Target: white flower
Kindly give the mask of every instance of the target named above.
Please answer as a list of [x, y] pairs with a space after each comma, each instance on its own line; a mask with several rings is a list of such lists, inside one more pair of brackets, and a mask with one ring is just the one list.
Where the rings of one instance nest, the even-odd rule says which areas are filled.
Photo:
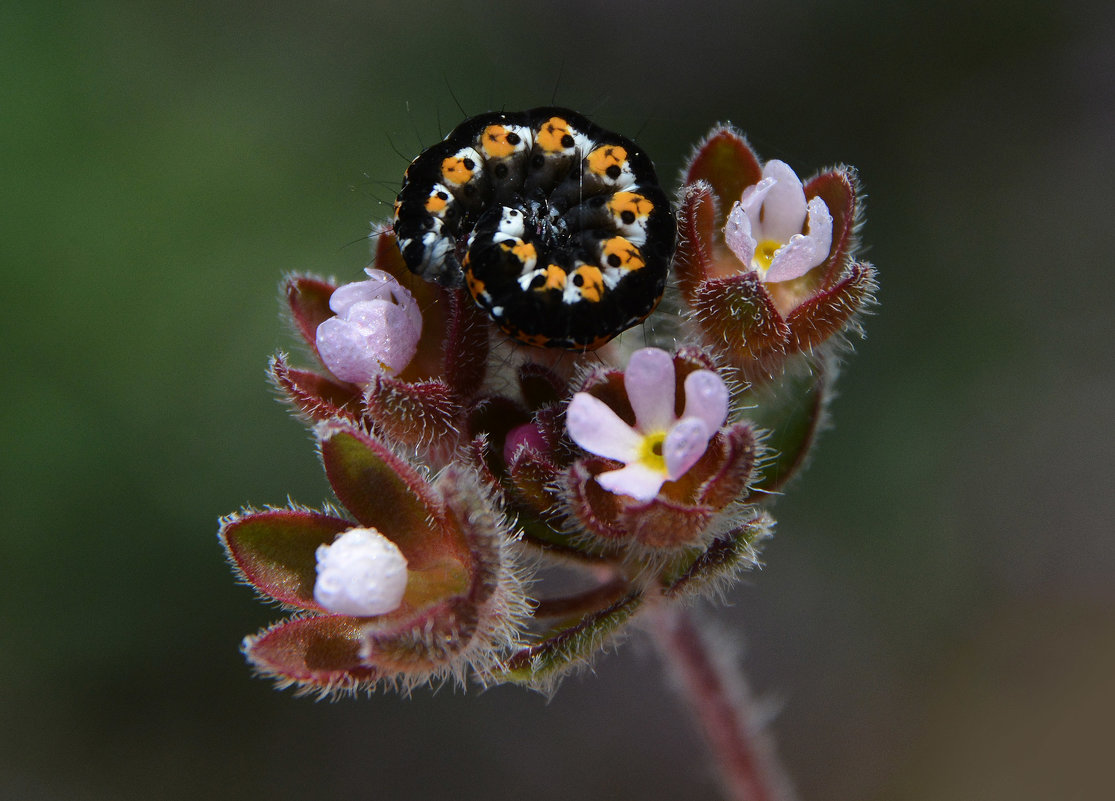
[[369, 268], [365, 270], [371, 280], [348, 284], [335, 289], [328, 304], [337, 316], [329, 318], [319, 325], [316, 332], [316, 346], [324, 364], [338, 379], [362, 385], [368, 383], [376, 376], [382, 374], [394, 375], [403, 370], [414, 357], [422, 328], [422, 316], [411, 293], [386, 272]]
[[392, 611], [400, 606], [407, 584], [407, 561], [396, 545], [373, 528], [353, 528], [339, 535], [332, 544], [319, 546], [316, 551], [317, 575], [314, 590], [314, 598], [322, 607], [339, 614], [361, 616], [381, 615]]
[[630, 427], [607, 405], [587, 392], [576, 393], [567, 409], [566, 424], [570, 437], [583, 449], [597, 455], [623, 462], [625, 467], [596, 476], [597, 482], [611, 493], [627, 495], [641, 501], [649, 501], [656, 496], [665, 481], [678, 479], [694, 465], [704, 453], [710, 440], [726, 420], [728, 411], [728, 391], [722, 379], [712, 370], [697, 370], [685, 377], [685, 411], [680, 419], [675, 414], [675, 375], [673, 357], [662, 349], [646, 348], [634, 352], [624, 374], [624, 385], [636, 419], [635, 428]]
[[[724, 231], [726, 244], [748, 269], [756, 271], [764, 282], [779, 282], [798, 278], [825, 261], [831, 248], [833, 222], [831, 214], [821, 198], [815, 197], [807, 203], [802, 183], [792, 169], [782, 161], [772, 160], [765, 163], [762, 180], [744, 190], [741, 199], [734, 204], [728, 216]], [[808, 233], [802, 232], [808, 218]]]

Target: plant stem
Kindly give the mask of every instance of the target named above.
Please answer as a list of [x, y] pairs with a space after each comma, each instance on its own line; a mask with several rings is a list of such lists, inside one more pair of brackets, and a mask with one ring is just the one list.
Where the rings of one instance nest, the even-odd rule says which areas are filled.
[[646, 610], [649, 625], [660, 654], [669, 667], [679, 691], [685, 698], [718, 767], [723, 786], [730, 801], [790, 801], [794, 798], [788, 779], [774, 757], [773, 748], [754, 717], [754, 707], [744, 678], [738, 666], [721, 654], [706, 632], [701, 632], [690, 611], [659, 603]]

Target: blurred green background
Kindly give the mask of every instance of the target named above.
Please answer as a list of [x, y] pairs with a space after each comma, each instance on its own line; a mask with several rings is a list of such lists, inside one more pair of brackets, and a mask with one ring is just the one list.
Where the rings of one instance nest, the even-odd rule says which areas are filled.
[[638, 636], [546, 700], [516, 687], [314, 704], [252, 678], [237, 649], [240, 638], [278, 616], [233, 581], [215, 542], [216, 518], [247, 503], [322, 502], [328, 495], [308, 437], [274, 400], [263, 377], [267, 355], [295, 342], [279, 323], [276, 285], [285, 272], [305, 269], [355, 280], [366, 262], [368, 221], [385, 217], [407, 160], [468, 114], [560, 102], [641, 141], [666, 177], [676, 175], [692, 144], [720, 119], [741, 125], [764, 158], [781, 157], [805, 175], [836, 161], [857, 165], [869, 196], [865, 240], [881, 274], [881, 305], [840, 384], [834, 419], [810, 468], [773, 510], [781, 523], [761, 571], [735, 590], [716, 616], [771, 710], [771, 729], [803, 799], [1087, 799], [1111, 797], [1110, 721], [1115, 715], [1115, 546], [1112, 542], [1113, 343], [1111, 185], [1115, 164], [1115, 12], [1103, 2], [781, 3], [409, 2], [5, 3], [0, 10], [0, 259], [4, 285], [0, 569], [0, 791], [2, 799], [710, 798], [715, 786], [694, 735], [645, 640]]

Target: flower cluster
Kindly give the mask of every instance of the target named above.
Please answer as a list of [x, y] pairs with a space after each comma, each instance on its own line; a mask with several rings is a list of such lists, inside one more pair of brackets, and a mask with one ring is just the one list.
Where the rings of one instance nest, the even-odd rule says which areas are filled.
[[[853, 257], [860, 211], [855, 173], [847, 167], [826, 171], [803, 183], [783, 161], [760, 162], [738, 132], [720, 126], [696, 148], [679, 194], [679, 241], [668, 298], [648, 320], [589, 355], [525, 346], [506, 337], [463, 287], [425, 282], [408, 270], [391, 229], [376, 230], [374, 259], [366, 280], [344, 285], [306, 275], [291, 276], [284, 285], [292, 322], [320, 366], [304, 370], [279, 353], [269, 368], [275, 388], [312, 430], [338, 507], [246, 509], [222, 520], [220, 540], [241, 579], [294, 614], [244, 641], [251, 665], [280, 684], [325, 695], [442, 680], [513, 681], [543, 688], [599, 651], [644, 606], [718, 592], [733, 576], [758, 564], [758, 549], [774, 528], [765, 504], [801, 467], [823, 416], [841, 346], [872, 299], [874, 269]], [[537, 592], [532, 573], [551, 561], [584, 573], [572, 588]]]

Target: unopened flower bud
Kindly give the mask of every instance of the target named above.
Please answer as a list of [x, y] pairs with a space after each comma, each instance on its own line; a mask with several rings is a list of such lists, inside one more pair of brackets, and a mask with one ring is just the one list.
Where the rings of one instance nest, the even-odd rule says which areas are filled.
[[390, 275], [380, 270], [367, 269], [370, 280], [340, 286], [331, 297], [328, 305], [337, 316], [327, 319], [318, 326], [316, 333], [316, 346], [323, 363], [340, 379], [357, 384], [366, 384], [379, 374], [395, 375], [405, 369], [415, 355], [422, 328], [422, 318], [414, 297]]
[[343, 615], [364, 616], [381, 615], [395, 610], [401, 603], [407, 584], [407, 561], [396, 545], [373, 528], [353, 528], [338, 536], [332, 544], [319, 546], [316, 551], [317, 567], [317, 578], [314, 589], [314, 600], [330, 611]]

